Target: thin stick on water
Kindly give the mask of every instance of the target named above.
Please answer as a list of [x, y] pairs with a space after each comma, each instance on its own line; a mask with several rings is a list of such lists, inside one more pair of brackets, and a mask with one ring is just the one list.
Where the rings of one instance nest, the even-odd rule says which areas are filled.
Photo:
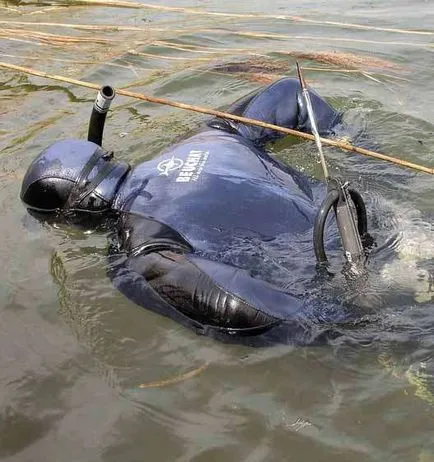
[[[228, 30], [225, 28], [216, 29], [198, 28], [190, 29], [164, 28], [115, 25], [70, 24], [68, 23], [52, 23], [17, 21], [5, 21], [1, 20], [0, 24], [19, 25], [36, 25], [38, 26], [71, 28], [79, 30], [96, 30], [112, 32], [129, 31], [148, 32], [156, 32], [205, 33], [225, 35], [233, 35], [243, 37], [259, 38], [284, 39], [300, 41], [307, 40], [318, 41], [318, 36], [302, 35], [293, 35], [264, 32], [258, 32], [234, 30]], [[428, 42], [416, 42], [390, 41], [366, 39], [361, 39], [346, 37], [332, 37], [322, 36], [321, 41], [358, 43], [371, 44], [378, 44], [384, 46], [404, 46], [422, 48], [428, 49], [432, 52], [433, 44]], [[434, 32], [426, 32], [427, 34], [434, 35]]]
[[160, 388], [176, 384], [194, 377], [202, 373], [208, 366], [208, 363], [201, 366], [186, 373], [182, 374], [166, 379], [155, 381], [143, 383], [137, 387], [143, 389], [156, 388]]
[[4, 28], [0, 30], [0, 36], [3, 38], [7, 38], [9, 37], [16, 38], [17, 36], [27, 38], [32, 38], [40, 41], [46, 43], [59, 43], [63, 44], [68, 43], [78, 43], [107, 44], [112, 44], [116, 40], [97, 37], [79, 37], [58, 35], [54, 34], [22, 29], [16, 29]]
[[[258, 120], [247, 118], [224, 112], [178, 102], [171, 100], [146, 95], [121, 89], [116, 89], [117, 94], [133, 98], [152, 103], [165, 105], [182, 109], [231, 120], [245, 124], [252, 125], [274, 130], [282, 133], [291, 135], [308, 140], [315, 141], [315, 137], [310, 134], [268, 123]], [[348, 142], [319, 137], [322, 144], [339, 148], [346, 151], [353, 152], [378, 159], [433, 175], [434, 173], [434, 168], [424, 166], [359, 147], [354, 146]], [[74, 85], [90, 88], [99, 91], [101, 85], [69, 78], [11, 64], [0, 61], [0, 67], [18, 72], [67, 83]]]
[[145, 9], [150, 9], [191, 15], [223, 17], [228, 17], [240, 19], [266, 19], [283, 20], [318, 25], [323, 25], [364, 30], [372, 30], [403, 34], [426, 35], [434, 35], [434, 31], [409, 30], [393, 28], [384, 28], [376, 26], [332, 21], [324, 21], [293, 15], [281, 14], [275, 15], [271, 14], [249, 13], [236, 13], [212, 11], [208, 11], [195, 8], [165, 6], [154, 4], [136, 2], [125, 0], [74, 0], [67, 3], [68, 7], [81, 5], [90, 6], [96, 6], [120, 8]]
[[310, 123], [311, 125], [312, 133], [313, 133], [318, 150], [321, 164], [324, 172], [325, 180], [328, 181], [329, 175], [327, 166], [323, 152], [322, 147], [321, 139], [319, 135], [311, 101], [309, 93], [305, 82], [298, 62], [296, 62], [297, 73], [305, 100]]

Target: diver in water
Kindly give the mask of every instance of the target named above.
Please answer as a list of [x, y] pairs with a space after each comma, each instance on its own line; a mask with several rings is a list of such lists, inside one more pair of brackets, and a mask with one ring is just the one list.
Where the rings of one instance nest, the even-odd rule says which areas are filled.
[[[109, 253], [109, 275], [116, 287], [135, 303], [176, 320], [200, 333], [227, 340], [266, 344], [278, 342], [305, 344], [314, 342], [330, 326], [352, 321], [356, 313], [315, 295], [315, 260], [312, 241], [312, 229], [325, 190], [324, 186], [278, 161], [266, 152], [265, 144], [283, 136], [272, 130], [214, 118], [197, 134], [171, 147], [155, 158], [132, 168], [126, 163], [114, 161], [112, 154], [91, 141], [69, 140], [56, 142], [38, 156], [29, 167], [22, 184], [21, 199], [32, 214], [45, 220], [64, 221], [91, 227], [107, 223], [115, 234]], [[296, 79], [284, 78], [247, 96], [229, 108], [231, 113], [306, 132], [312, 131], [299, 83]], [[333, 135], [341, 123], [341, 115], [313, 91], [309, 91], [320, 135]]]

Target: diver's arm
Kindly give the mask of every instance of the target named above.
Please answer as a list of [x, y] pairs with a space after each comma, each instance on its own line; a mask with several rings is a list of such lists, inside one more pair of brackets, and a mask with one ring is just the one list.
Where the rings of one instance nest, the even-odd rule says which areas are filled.
[[[209, 275], [187, 258], [194, 253], [192, 247], [180, 234], [170, 227], [158, 221], [131, 213], [125, 213], [119, 218], [116, 242], [109, 255], [109, 275], [116, 287], [125, 295], [137, 304], [182, 322], [203, 330], [205, 325], [223, 329], [250, 330], [262, 329], [274, 322], [273, 317], [260, 311], [216, 284]], [[228, 271], [236, 272], [231, 267], [227, 267]]]
[[[228, 112], [245, 117], [258, 120], [277, 125], [306, 132], [311, 132], [311, 127], [305, 103], [298, 80], [291, 78], [284, 78], [260, 90], [248, 95], [232, 105], [228, 110]], [[309, 90], [313, 108], [316, 118], [319, 133], [323, 136], [331, 133], [333, 129], [340, 121], [340, 114], [314, 91]], [[262, 144], [285, 135], [272, 130], [250, 125], [246, 125], [230, 121], [226, 121], [219, 126], [217, 120], [213, 120], [209, 125], [224, 129], [227, 128], [256, 143]]]
[[211, 328], [223, 331], [245, 332], [251, 335], [262, 332], [275, 325], [279, 321], [271, 316], [258, 310], [240, 298], [220, 288], [209, 276], [188, 260], [184, 254], [168, 250], [164, 250], [142, 255], [132, 255], [125, 257], [112, 255], [109, 274], [116, 288], [122, 292], [125, 296], [139, 305], [167, 316], [201, 332]]

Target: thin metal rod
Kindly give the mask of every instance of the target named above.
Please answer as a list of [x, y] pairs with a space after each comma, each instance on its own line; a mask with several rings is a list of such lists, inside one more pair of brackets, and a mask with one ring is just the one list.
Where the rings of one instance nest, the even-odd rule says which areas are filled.
[[[116, 89], [117, 94], [157, 104], [160, 104], [223, 118], [250, 125], [258, 126], [263, 128], [272, 129], [282, 133], [291, 135], [308, 140], [315, 141], [315, 137], [310, 134], [268, 123], [253, 119], [247, 118], [224, 112], [192, 105], [185, 104], [170, 100], [155, 97], [120, 89]], [[434, 168], [427, 167], [383, 154], [377, 152], [354, 146], [348, 142], [338, 141], [320, 137], [322, 144], [342, 149], [343, 150], [360, 154], [378, 159], [426, 173], [434, 175]], [[51, 74], [3, 62], [0, 62], [0, 67], [27, 74], [89, 88], [99, 90], [101, 85]]]
[[310, 97], [309, 93], [298, 62], [296, 62], [297, 73], [300, 83], [305, 101], [313, 135], [314, 135], [315, 140], [324, 174], [326, 182], [329, 180], [329, 176], [328, 169], [323, 152], [321, 140], [317, 127], [316, 121]]

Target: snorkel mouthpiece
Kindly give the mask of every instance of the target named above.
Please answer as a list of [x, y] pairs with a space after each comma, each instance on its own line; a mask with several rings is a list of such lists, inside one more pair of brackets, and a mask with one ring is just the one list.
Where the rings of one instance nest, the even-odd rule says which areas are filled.
[[99, 91], [95, 100], [89, 124], [88, 136], [88, 140], [100, 146], [101, 147], [106, 116], [112, 102], [115, 96], [115, 91], [113, 87], [107, 85], [102, 87]]

